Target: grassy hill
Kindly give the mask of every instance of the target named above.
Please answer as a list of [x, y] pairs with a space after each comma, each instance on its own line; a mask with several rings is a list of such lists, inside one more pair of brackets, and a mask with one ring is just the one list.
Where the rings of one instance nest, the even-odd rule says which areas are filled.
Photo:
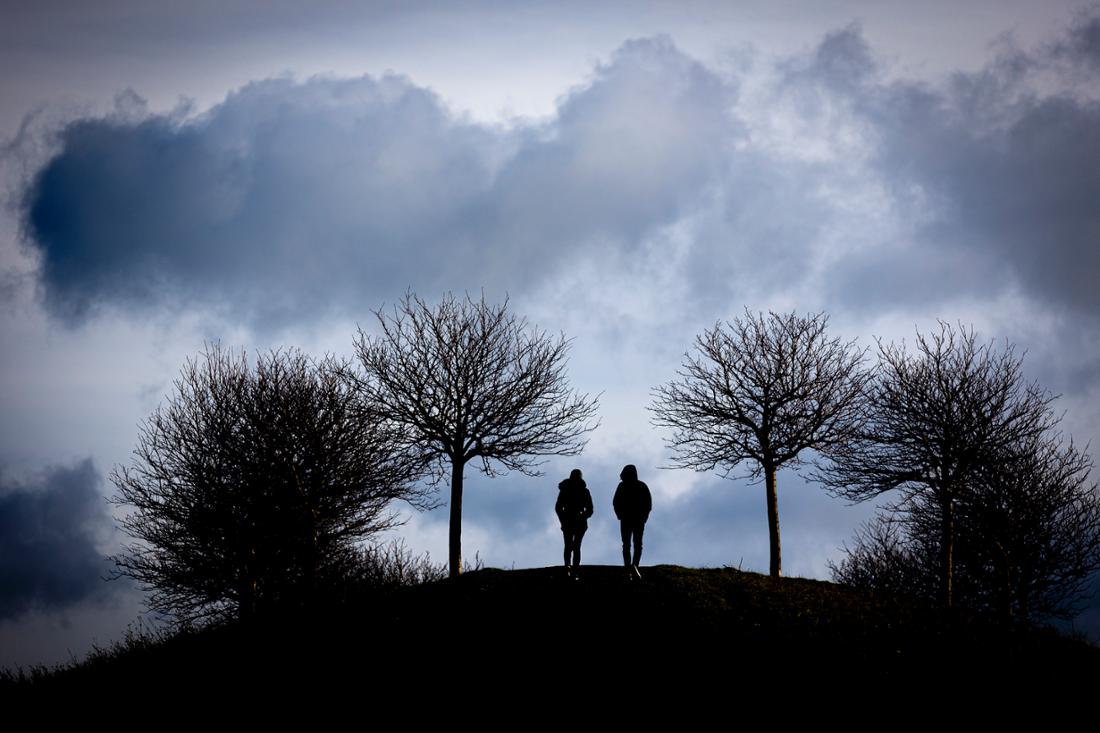
[[159, 639], [136, 637], [78, 663], [3, 686], [11, 689], [130, 689], [145, 685], [209, 687], [268, 681], [322, 685], [333, 680], [361, 682], [375, 692], [409, 695], [409, 684], [457, 683], [473, 689], [503, 685], [610, 684], [641, 678], [648, 683], [714, 680], [716, 668], [725, 682], [773, 671], [798, 674], [855, 675], [889, 681], [936, 670], [942, 676], [1000, 675], [1007, 678], [1100, 675], [1100, 649], [1045, 629], [1012, 628], [973, 614], [946, 612], [904, 599], [875, 597], [827, 582], [794, 578], [777, 579], [733, 569], [695, 569], [672, 566], [643, 567], [643, 581], [629, 581], [619, 567], [588, 566], [577, 580], [568, 579], [560, 568], [513, 570], [482, 569], [448, 580], [356, 599], [342, 609], [308, 618], [286, 619], [249, 632], [228, 625]]

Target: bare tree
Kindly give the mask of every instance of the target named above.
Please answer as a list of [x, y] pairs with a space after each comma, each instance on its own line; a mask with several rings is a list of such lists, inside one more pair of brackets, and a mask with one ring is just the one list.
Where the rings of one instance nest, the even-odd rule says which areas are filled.
[[[1055, 435], [1015, 445], [1001, 460], [986, 465], [958, 502], [956, 517], [954, 605], [993, 611], [1006, 620], [1035, 621], [1050, 618], [1072, 618], [1080, 609], [1088, 576], [1100, 568], [1100, 494], [1088, 478], [1092, 461], [1071, 443], [1065, 444]], [[839, 564], [831, 565], [834, 580], [869, 590], [937, 599], [940, 593], [939, 566], [942, 538], [935, 504], [916, 496], [901, 512], [888, 507], [859, 531]]]
[[499, 305], [446, 295], [435, 308], [409, 292], [388, 315], [383, 309], [375, 312], [382, 332], [371, 338], [360, 329], [355, 346], [363, 369], [358, 383], [368, 402], [378, 405], [385, 417], [406, 433], [411, 448], [419, 450], [432, 469], [432, 478], [437, 482], [450, 475], [449, 573], [454, 578], [461, 572], [461, 519], [464, 467], [473, 460], [487, 476], [513, 470], [528, 475], [539, 475], [537, 456], [579, 454], [586, 442], [585, 434], [593, 430], [598, 399], [574, 393], [568, 386], [565, 369], [569, 343], [563, 336], [552, 338], [509, 312], [507, 301]]
[[983, 472], [1010, 453], [1012, 447], [1038, 439], [1057, 423], [1049, 407], [1053, 397], [1022, 377], [1020, 360], [1010, 345], [999, 351], [991, 344], [979, 344], [973, 330], [957, 329], [941, 321], [939, 332], [927, 336], [917, 333], [915, 354], [898, 345], [879, 343], [880, 366], [868, 393], [868, 418], [857, 438], [836, 447], [832, 462], [817, 475], [834, 494], [860, 502], [896, 489], [902, 493], [893, 509], [911, 514], [911, 522], [933, 523], [938, 531], [940, 595], [943, 604], [951, 606], [954, 598], [955, 546], [959, 504], [968, 490], [977, 485]]
[[971, 592], [977, 604], [1000, 613], [1004, 617], [1027, 621], [1050, 617], [1069, 618], [1079, 612], [1086, 578], [1100, 567], [1100, 495], [1095, 484], [1088, 480], [1093, 465], [1087, 454], [1052, 434], [1018, 440], [997, 460], [982, 467], [978, 477], [959, 503], [959, 532], [963, 549], [961, 560], [969, 576], [978, 580]]
[[653, 423], [673, 431], [667, 443], [673, 452], [672, 465], [703, 471], [717, 469], [728, 479], [740, 464], [749, 462], [749, 477], [764, 478], [770, 539], [770, 575], [780, 577], [781, 562], [776, 473], [781, 467], [799, 465], [804, 450], [828, 451], [843, 443], [861, 422], [861, 395], [867, 377], [861, 367], [865, 352], [854, 345], [826, 337], [826, 314], [753, 314], [746, 310], [745, 316], [715, 327], [696, 338], [695, 354], [686, 354], [678, 379], [654, 389]]
[[111, 477], [117, 489], [113, 502], [132, 508], [121, 525], [136, 541], [115, 559], [119, 574], [132, 577], [152, 592], [150, 606], [185, 620], [235, 615], [244, 620], [308, 604], [329, 570], [345, 562], [356, 541], [399, 523], [390, 503], [399, 499], [423, 505], [427, 498], [414, 483], [421, 469], [417, 456], [407, 451], [384, 421], [379, 421], [344, 375], [347, 366], [328, 358], [316, 364], [298, 351], [274, 351], [258, 359], [253, 370], [245, 356], [215, 345], [184, 365], [170, 398], [142, 423], [132, 466], [116, 468]]

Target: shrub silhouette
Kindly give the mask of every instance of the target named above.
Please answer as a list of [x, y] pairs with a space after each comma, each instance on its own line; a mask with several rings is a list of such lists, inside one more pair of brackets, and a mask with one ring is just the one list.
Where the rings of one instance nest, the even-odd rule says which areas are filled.
[[114, 558], [118, 574], [132, 577], [151, 592], [150, 607], [183, 620], [236, 616], [244, 620], [308, 607], [338, 578], [359, 540], [399, 523], [390, 503], [398, 499], [424, 506], [426, 495], [413, 483], [422, 469], [419, 457], [404, 449], [398, 437], [346, 379], [347, 365], [330, 358], [315, 363], [298, 351], [274, 351], [259, 357], [251, 368], [244, 353], [236, 354], [216, 344], [185, 365], [169, 399], [142, 423], [132, 465], [115, 469], [110, 478], [118, 490], [112, 501], [131, 510], [120, 524], [136, 541]]

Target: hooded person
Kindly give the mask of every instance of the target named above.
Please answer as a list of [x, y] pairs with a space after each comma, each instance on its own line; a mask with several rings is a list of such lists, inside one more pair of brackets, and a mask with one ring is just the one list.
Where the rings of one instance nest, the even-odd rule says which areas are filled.
[[593, 515], [593, 505], [591, 495], [582, 476], [581, 469], [573, 469], [568, 478], [558, 484], [559, 494], [555, 506], [555, 510], [560, 522], [564, 540], [563, 558], [567, 574], [574, 577], [581, 558], [581, 543], [588, 526], [587, 519]]
[[[644, 527], [652, 508], [652, 500], [650, 491], [647, 485], [638, 479], [637, 469], [633, 464], [627, 464], [620, 474], [620, 481], [614, 495], [613, 504], [616, 517], [620, 520], [623, 557], [624, 566], [628, 569], [632, 577], [641, 577], [638, 567], [642, 552]], [[631, 554], [631, 543], [633, 543], [633, 554]]]

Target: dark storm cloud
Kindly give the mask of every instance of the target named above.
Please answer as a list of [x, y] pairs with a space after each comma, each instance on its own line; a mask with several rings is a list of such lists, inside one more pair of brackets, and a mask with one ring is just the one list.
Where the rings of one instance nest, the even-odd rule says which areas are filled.
[[[950, 292], [974, 296], [1017, 285], [1038, 301], [1092, 317], [1100, 304], [1100, 290], [1094, 286], [1100, 268], [1100, 102], [1068, 90], [1044, 91], [1040, 74], [1064, 74], [1055, 57], [1089, 60], [1095, 52], [1096, 18], [1080, 18], [1062, 42], [1031, 54], [1008, 46], [980, 73], [957, 73], [942, 85], [884, 80], [856, 26], [828, 36], [808, 62], [791, 68], [787, 82], [812, 113], [813, 100], [844, 105], [872, 148], [871, 164], [892, 192], [898, 211], [913, 224], [911, 243], [888, 245], [870, 257], [846, 263], [847, 275], [837, 283], [853, 301], [905, 301], [905, 292], [933, 300]], [[860, 286], [870, 281], [879, 284], [871, 290]]]
[[32, 610], [54, 610], [66, 608], [88, 599], [104, 596], [115, 588], [103, 580], [110, 567], [96, 547], [96, 537], [111, 525], [104, 501], [99, 492], [101, 480], [91, 461], [88, 459], [70, 468], [60, 467], [49, 470], [38, 481], [25, 485], [13, 484], [0, 474], [0, 620], [10, 619]]
[[42, 281], [50, 310], [64, 319], [79, 320], [100, 302], [130, 307], [186, 300], [229, 305], [246, 318], [278, 318], [288, 311], [323, 311], [329, 299], [369, 290], [388, 277], [411, 245], [435, 262], [446, 259], [448, 221], [488, 182], [489, 138], [484, 131], [453, 121], [432, 94], [394, 76], [376, 80], [271, 80], [247, 85], [200, 119], [155, 115], [136, 122], [112, 118], [78, 120], [61, 131], [59, 152], [36, 177], [24, 200], [25, 230], [42, 256]]
[[1080, 15], [1076, 22], [1063, 39], [1053, 45], [1051, 53], [1055, 59], [1068, 61], [1073, 64], [1089, 67], [1100, 72], [1100, 14], [1094, 10], [1091, 14], [1087, 12]]
[[590, 80], [564, 97], [554, 120], [506, 129], [475, 124], [451, 113], [434, 94], [402, 77], [294, 80], [276, 79], [249, 84], [203, 115], [114, 116], [74, 120], [59, 133], [57, 151], [25, 189], [22, 210], [27, 243], [41, 255], [41, 283], [50, 312], [70, 322], [79, 322], [102, 304], [130, 308], [197, 302], [224, 308], [255, 323], [278, 322], [371, 305], [404, 289], [476, 288], [487, 282], [515, 289], [595, 242], [630, 248], [648, 231], [674, 220], [714, 178], [717, 152], [725, 147], [733, 130], [728, 112], [732, 92], [718, 77], [676, 50], [666, 38], [627, 42]]

